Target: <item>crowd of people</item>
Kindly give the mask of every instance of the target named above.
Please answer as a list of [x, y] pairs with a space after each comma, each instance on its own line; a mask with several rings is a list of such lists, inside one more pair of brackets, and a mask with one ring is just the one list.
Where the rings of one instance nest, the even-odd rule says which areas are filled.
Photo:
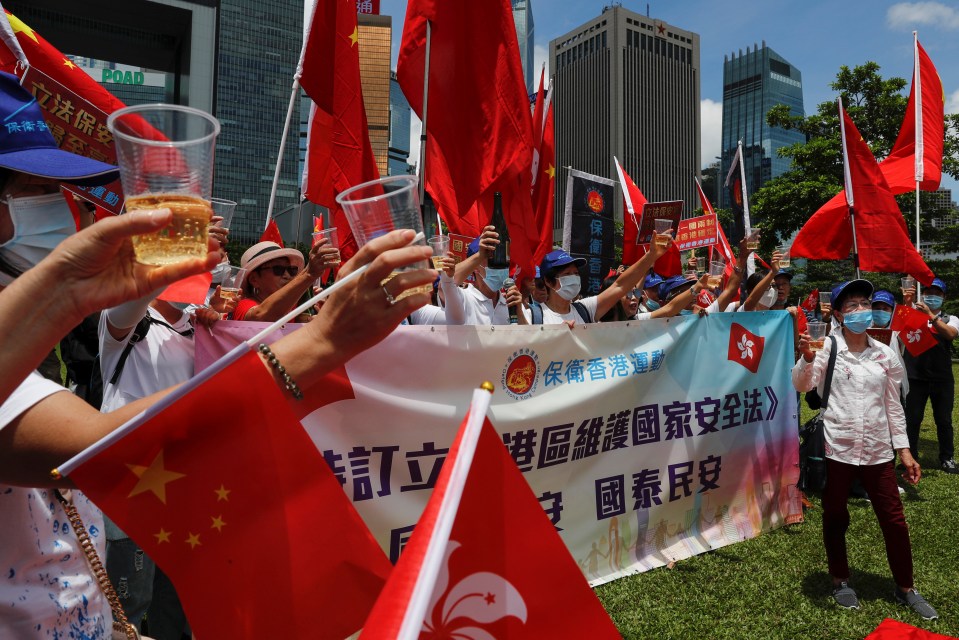
[[[488, 266], [500, 238], [493, 227], [484, 228], [459, 264], [449, 255], [439, 261], [440, 270], [415, 269], [390, 278], [397, 269], [426, 260], [431, 250], [412, 243], [413, 231], [395, 231], [372, 240], [341, 266], [337, 249], [321, 241], [304, 254], [263, 241], [245, 251], [238, 265], [245, 270], [240, 300], [226, 299], [215, 286], [204, 305], [183, 305], [160, 298], [166, 287], [187, 276], [223, 269], [228, 232], [212, 227], [207, 257], [166, 266], [149, 266], [136, 261], [130, 238], [166, 227], [173, 217], [169, 210], [137, 211], [78, 228], [60, 184], [102, 185], [117, 178], [116, 167], [61, 151], [49, 132], [38, 128], [25, 134], [0, 136], [0, 336], [0, 368], [0, 514], [5, 524], [0, 551], [0, 637], [108, 637], [114, 614], [67, 519], [66, 510], [75, 507], [107, 569], [129, 622], [139, 628], [146, 616], [152, 637], [178, 640], [189, 627], [171, 584], [135, 543], [65, 479], [53, 480], [49, 471], [102, 438], [193, 376], [194, 333], [198, 325], [212, 327], [224, 317], [240, 321], [275, 321], [290, 312], [335, 265], [342, 277], [368, 264], [366, 271], [301, 320], [304, 326], [270, 346], [287, 374], [304, 389], [404, 324], [495, 325], [576, 324], [785, 309], [796, 318], [801, 311], [789, 304], [791, 274], [779, 268], [780, 254], [773, 254], [769, 270], [746, 277], [748, 252], [744, 240], [723, 284], [711, 289], [705, 274], [667, 276], [655, 273], [654, 264], [672, 247], [671, 233], [657, 234], [643, 258], [610, 274], [598, 295], [581, 296], [581, 260], [558, 248], [548, 253], [529, 278], [510, 284], [507, 270]], [[837, 602], [844, 607], [859, 606], [850, 584], [844, 537], [849, 518], [845, 505], [851, 481], [858, 477], [872, 500], [884, 534], [899, 599], [927, 618], [936, 614], [914, 588], [908, 534], [897, 489], [894, 458], [898, 454], [907, 482], [921, 478], [916, 441], [927, 401], [932, 404], [938, 432], [941, 468], [954, 474], [951, 416], [954, 392], [949, 348], [959, 331], [959, 319], [940, 313], [947, 286], [939, 279], [914, 303], [915, 290], [905, 290], [903, 302], [859, 279], [836, 287], [831, 309], [836, 348], [851, 375], [837, 377], [826, 421], [830, 481], [823, 496], [825, 544]], [[89, 348], [102, 391], [88, 380], [72, 380], [84, 399], [34, 370], [81, 323], [97, 327]], [[927, 314], [940, 344], [915, 359], [862, 333], [869, 326], [887, 326], [896, 304], [908, 304]], [[797, 332], [794, 383], [800, 392], [820, 386], [829, 348], [812, 352], [808, 335]], [[0, 116], [42, 121], [41, 110], [13, 76], [0, 74]], [[264, 357], [264, 363], [282, 388], [284, 381]], [[909, 386], [904, 409], [899, 396], [904, 384]], [[415, 291], [432, 283], [433, 297]]]

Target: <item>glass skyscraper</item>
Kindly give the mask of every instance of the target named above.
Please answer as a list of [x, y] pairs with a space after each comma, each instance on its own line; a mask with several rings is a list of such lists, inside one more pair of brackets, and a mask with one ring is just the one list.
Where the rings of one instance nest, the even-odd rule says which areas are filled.
[[386, 176], [388, 172], [391, 88], [390, 75], [392, 20], [390, 16], [366, 14], [358, 14], [358, 37], [360, 72], [363, 97], [367, 118], [370, 143], [380, 176]]
[[[791, 161], [778, 155], [778, 149], [806, 140], [801, 132], [768, 126], [766, 116], [770, 109], [779, 104], [788, 105], [793, 116], [804, 116], [801, 72], [763, 42], [762, 46], [727, 56], [724, 62], [723, 91], [722, 152], [719, 180], [724, 181], [736, 152], [738, 140], [743, 140], [744, 162], [748, 195], [754, 193], [767, 181], [789, 170]], [[722, 188], [720, 207], [729, 208], [728, 192]]]
[[391, 72], [390, 85], [390, 126], [389, 149], [389, 175], [403, 175], [409, 173], [410, 135], [411, 123], [411, 108], [397, 81], [395, 72]]
[[531, 4], [531, 0], [511, 0], [513, 15], [521, 58], [524, 77], [527, 88], [527, 93], [532, 93], [538, 89], [538, 76], [534, 78], [534, 24]]

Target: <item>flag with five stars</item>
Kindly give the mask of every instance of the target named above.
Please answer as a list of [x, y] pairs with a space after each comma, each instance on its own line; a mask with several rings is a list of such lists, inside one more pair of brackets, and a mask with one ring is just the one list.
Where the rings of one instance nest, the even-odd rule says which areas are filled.
[[302, 179], [304, 197], [331, 210], [333, 224], [338, 230], [342, 260], [346, 261], [356, 252], [356, 243], [345, 215], [334, 199], [337, 194], [353, 186], [380, 178], [370, 142], [360, 77], [357, 8], [355, 0], [324, 0], [314, 2], [312, 17], [306, 34], [296, 77], [313, 102], [308, 133], [306, 168]]
[[294, 413], [282, 391], [257, 355], [248, 351], [217, 374], [178, 392], [176, 402], [142, 416], [136, 428], [68, 473], [68, 477], [144, 549], [173, 581], [194, 631], [199, 638], [344, 638], [359, 629], [392, 568]]
[[434, 491], [364, 628], [361, 638], [593, 638], [617, 638], [621, 637], [486, 415], [491, 393], [478, 389], [438, 477]]
[[267, 241], [271, 241], [276, 243], [281, 247], [285, 246], [277, 224], [276, 224], [275, 219], [271, 219], [263, 233], [261, 235], [260, 242]]
[[[533, 263], [538, 265], [544, 256], [552, 250], [553, 238], [556, 163], [554, 133], [553, 89], [551, 85], [545, 96], [542, 108], [542, 124], [534, 118], [534, 128], [542, 128], [537, 153], [538, 160], [533, 163], [534, 175], [532, 192], [534, 216], [539, 241], [533, 248]], [[542, 92], [542, 78], [540, 89]]]

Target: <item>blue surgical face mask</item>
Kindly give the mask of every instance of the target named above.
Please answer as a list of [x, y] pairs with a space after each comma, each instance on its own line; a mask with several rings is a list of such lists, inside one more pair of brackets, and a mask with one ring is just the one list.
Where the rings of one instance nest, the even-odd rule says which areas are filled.
[[650, 311], [654, 311], [660, 308], [662, 306], [658, 302], [652, 299], [647, 299], [645, 303], [646, 308]]
[[883, 328], [887, 326], [891, 319], [892, 313], [888, 311], [878, 310], [872, 310], [872, 316], [873, 324], [877, 327]]
[[870, 310], [863, 310], [849, 313], [844, 316], [843, 321], [843, 326], [856, 334], [861, 334], [867, 330], [872, 323], [872, 316], [873, 312]]
[[581, 279], [579, 275], [568, 275], [564, 276], [560, 276], [558, 279], [560, 286], [556, 291], [559, 296], [568, 301], [572, 301], [579, 293], [581, 289]]
[[[0, 254], [4, 260], [21, 273], [33, 267], [49, 254], [56, 246], [70, 235], [76, 232], [76, 228], [72, 213], [62, 193], [58, 192], [51, 194], [17, 198], [8, 196], [7, 204], [13, 227], [13, 236], [5, 243], [0, 246]], [[13, 279], [12, 275], [1, 274], [0, 285], [9, 285]]]
[[928, 295], [923, 295], [922, 298], [923, 302], [933, 311], [938, 311], [942, 306], [944, 298], [942, 296]]
[[484, 278], [484, 282], [489, 289], [494, 292], [498, 291], [503, 288], [505, 281], [509, 274], [509, 269], [495, 269], [487, 268]]

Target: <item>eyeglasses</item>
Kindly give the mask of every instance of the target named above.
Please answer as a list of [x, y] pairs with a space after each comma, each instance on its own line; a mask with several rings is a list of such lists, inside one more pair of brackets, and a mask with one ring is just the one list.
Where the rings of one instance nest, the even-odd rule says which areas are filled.
[[643, 295], [643, 291], [639, 289], [635, 289], [626, 293], [625, 297], [630, 298], [640, 299]]
[[842, 306], [842, 311], [846, 313], [860, 309], [871, 309], [872, 305], [871, 301], [867, 300], [856, 301], [850, 300], [851, 301], [844, 302]]
[[275, 265], [271, 266], [263, 266], [258, 268], [257, 271], [260, 271], [266, 269], [272, 270], [273, 275], [277, 277], [282, 277], [286, 273], [291, 277], [296, 276], [299, 270], [299, 267], [292, 265], [287, 266], [281, 265]]

